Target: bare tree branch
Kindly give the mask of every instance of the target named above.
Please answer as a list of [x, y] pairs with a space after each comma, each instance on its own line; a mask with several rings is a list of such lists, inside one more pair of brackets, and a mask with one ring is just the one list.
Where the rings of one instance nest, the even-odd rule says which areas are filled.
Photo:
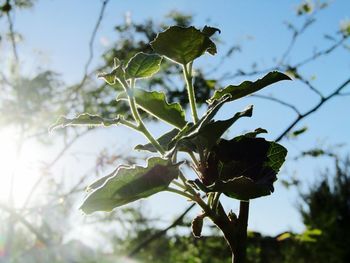
[[310, 62], [314, 61], [321, 57], [329, 54], [337, 48], [341, 46], [349, 37], [350, 36], [343, 36], [339, 41], [335, 43], [331, 46], [323, 50], [319, 51], [315, 53], [311, 56], [301, 61], [293, 66], [294, 68], [298, 68], [307, 64]]
[[313, 107], [310, 110], [299, 116], [282, 132], [280, 136], [278, 136], [276, 140], [277, 142], [281, 140], [287, 133], [297, 125], [300, 121], [308, 116], [313, 113], [317, 111], [323, 104], [339, 94], [350, 82], [350, 78], [347, 80], [336, 89], [329, 95], [323, 98]]
[[89, 45], [89, 56], [87, 61], [84, 67], [84, 74], [82, 79], [77, 89], [78, 90], [84, 85], [86, 80], [87, 80], [89, 73], [88, 75], [88, 70], [91, 63], [93, 59], [94, 55], [94, 49], [93, 47], [97, 33], [104, 16], [105, 10], [110, 0], [104, 0], [102, 3], [102, 5], [95, 25], [90, 38]]
[[293, 110], [298, 116], [301, 115], [301, 112], [293, 105], [282, 100], [269, 96], [257, 94], [252, 94], [251, 97], [254, 97], [268, 100], [273, 101], [280, 104]]
[[11, 42], [12, 48], [13, 53], [16, 64], [18, 64], [19, 59], [18, 54], [16, 43], [15, 36], [14, 27], [13, 22], [11, 16], [9, 12], [6, 12], [6, 14], [9, 26], [9, 34]]
[[324, 98], [324, 95], [317, 89], [312, 85], [310, 81], [303, 77], [298, 73], [297, 75], [297, 79], [303, 83], [312, 91], [316, 94], [322, 99]]
[[129, 257], [133, 257], [143, 249], [149, 245], [150, 243], [164, 235], [171, 229], [182, 223], [185, 216], [193, 209], [196, 204], [197, 203], [193, 203], [180, 215], [167, 227], [144, 240], [139, 243], [128, 255]]

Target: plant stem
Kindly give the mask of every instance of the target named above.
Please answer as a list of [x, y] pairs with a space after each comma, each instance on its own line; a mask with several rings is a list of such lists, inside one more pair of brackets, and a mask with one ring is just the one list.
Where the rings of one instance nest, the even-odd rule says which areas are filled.
[[165, 190], [167, 191], [175, 193], [183, 196], [193, 201], [196, 201], [196, 197], [190, 194], [174, 188], [170, 187], [169, 187]]
[[158, 142], [150, 133], [147, 129], [142, 120], [137, 108], [135, 99], [133, 95], [133, 91], [135, 84], [135, 79], [131, 79], [130, 85], [130, 89], [128, 83], [124, 80], [126, 79], [121, 79], [119, 80], [123, 87], [128, 97], [128, 100], [132, 115], [137, 124], [137, 130], [142, 133], [144, 134], [144, 135], [157, 150], [157, 151], [163, 155], [165, 154], [165, 150], [163, 148]]
[[139, 124], [139, 131], [143, 133], [145, 136], [150, 142], [158, 151], [160, 153], [163, 155], [165, 154], [165, 150], [163, 148], [158, 142], [150, 133], [147, 129], [142, 121], [142, 119]]
[[136, 125], [135, 124], [123, 119], [120, 119], [119, 122], [124, 125], [135, 130], [138, 130], [138, 126]]
[[192, 151], [189, 151], [187, 152], [196, 166], [197, 169], [199, 167], [199, 163], [194, 154]]
[[240, 201], [240, 208], [238, 220], [238, 225], [237, 240], [234, 247], [233, 252], [234, 256], [233, 261], [233, 263], [245, 263], [246, 261], [246, 257], [247, 235], [247, 230], [249, 211], [249, 201]]
[[179, 187], [184, 190], [187, 190], [187, 187], [179, 182], [178, 182], [174, 180], [171, 182], [171, 183]]
[[212, 207], [215, 211], [218, 207], [218, 205], [221, 193], [220, 192], [216, 192], [213, 200], [213, 207]]
[[[186, 83], [188, 94], [190, 106], [191, 108], [192, 116], [194, 123], [197, 123], [199, 119], [198, 117], [196, 105], [196, 101], [193, 84], [192, 81], [192, 62], [186, 65], [183, 65], [183, 69], [184, 77], [186, 81]], [[187, 68], [187, 65], [189, 65], [189, 68]]]
[[245, 201], [240, 201], [240, 209], [238, 219], [233, 219], [228, 217], [225, 212], [220, 202], [221, 201], [217, 201], [217, 209], [209, 209], [209, 213], [206, 213], [210, 218], [218, 227], [222, 232], [231, 250], [232, 254], [232, 263], [246, 263], [246, 257], [247, 235], [247, 229], [249, 209], [249, 202]]

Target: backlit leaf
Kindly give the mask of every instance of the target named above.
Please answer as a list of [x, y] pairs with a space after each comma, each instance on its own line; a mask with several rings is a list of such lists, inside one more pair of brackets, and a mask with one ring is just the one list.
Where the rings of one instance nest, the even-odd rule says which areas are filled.
[[125, 70], [126, 74], [126, 78], [136, 78], [134, 79], [141, 78], [145, 78], [150, 77], [154, 74], [159, 71], [162, 58], [161, 56], [154, 54], [145, 54], [147, 53], [139, 52], [141, 53], [137, 53], [134, 57], [132, 57], [126, 66]]
[[219, 99], [227, 94], [231, 94], [231, 101], [244, 97], [250, 94], [260, 90], [267, 86], [268, 86], [279, 81], [286, 80], [292, 80], [288, 76], [280, 72], [274, 71], [273, 71], [264, 76], [262, 79], [258, 79], [258, 80], [254, 82], [250, 81], [245, 81], [237, 86], [235, 85], [230, 85], [223, 89], [215, 91], [214, 95], [210, 98], [209, 102], [212, 102]]
[[[185, 114], [180, 104], [178, 103], [173, 103], [169, 104], [167, 101], [164, 93], [155, 91], [146, 91], [142, 89], [135, 88], [133, 91], [133, 95], [135, 99], [138, 106], [147, 112], [156, 117], [180, 129], [186, 125]], [[127, 94], [124, 92], [122, 92], [118, 95], [117, 100], [127, 100]]]
[[166, 189], [172, 180], [176, 178], [179, 172], [178, 165], [171, 164], [169, 161], [158, 157], [154, 157], [149, 159], [146, 167], [136, 166], [132, 166], [128, 167], [124, 166], [117, 169], [114, 173], [98, 183], [90, 194], [85, 199], [81, 207], [82, 211], [88, 214], [98, 211], [110, 211], [115, 208], [140, 199], [145, 198]]
[[216, 47], [215, 45], [208, 36], [208, 35], [193, 27], [187, 27], [187, 28], [176, 26], [172, 26], [163, 32], [159, 33], [155, 39], [150, 43], [155, 52], [168, 58], [180, 64], [185, 65], [191, 62], [202, 55], [206, 52], [208, 52], [213, 55], [216, 53]]
[[113, 119], [109, 119], [103, 118], [97, 115], [91, 115], [87, 113], [83, 113], [83, 114], [71, 119], [62, 116], [57, 120], [55, 124], [54, 124], [49, 128], [49, 132], [51, 132], [55, 129], [59, 128], [63, 128], [69, 126], [108, 126], [119, 123], [120, 119], [119, 117]]

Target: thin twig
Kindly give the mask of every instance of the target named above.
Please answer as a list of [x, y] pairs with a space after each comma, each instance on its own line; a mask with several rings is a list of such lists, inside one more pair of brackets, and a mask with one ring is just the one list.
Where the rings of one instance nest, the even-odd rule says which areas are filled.
[[79, 89], [84, 85], [86, 80], [88, 77], [88, 70], [93, 59], [94, 55], [94, 48], [93, 48], [96, 36], [101, 23], [103, 19], [105, 10], [110, 0], [104, 0], [102, 3], [98, 18], [92, 32], [89, 43], [89, 54], [88, 59], [84, 67], [84, 74], [82, 79], [79, 85], [78, 84]]
[[304, 83], [309, 89], [315, 93], [322, 99], [324, 98], [324, 95], [317, 89], [311, 84], [311, 82], [303, 77], [298, 73], [297, 75], [297, 79]]
[[12, 50], [16, 64], [18, 64], [19, 59], [18, 54], [16, 42], [15, 38], [14, 27], [13, 22], [11, 16], [9, 12], [6, 12], [6, 14], [9, 26], [9, 34], [11, 42], [12, 48]]
[[293, 105], [282, 100], [269, 96], [257, 94], [252, 94], [251, 97], [254, 97], [263, 99], [273, 101], [280, 104], [293, 110], [298, 116], [301, 115], [301, 112]]
[[196, 203], [193, 203], [180, 215], [167, 227], [163, 229], [151, 236], [144, 240], [140, 243], [133, 249], [131, 251], [129, 254], [129, 257], [133, 257], [143, 249], [147, 247], [150, 243], [166, 234], [169, 230], [175, 227], [181, 223], [182, 223], [185, 216], [192, 210]]
[[317, 111], [323, 104], [331, 99], [336, 96], [340, 94], [341, 90], [345, 88], [350, 82], [350, 78], [347, 80], [336, 89], [329, 95], [320, 100], [317, 104], [308, 111], [303, 114], [298, 116], [277, 138], [276, 140], [277, 142], [281, 140], [287, 133], [297, 125], [300, 121], [308, 116], [313, 113]]
[[298, 68], [304, 65], [321, 57], [329, 54], [337, 48], [341, 46], [345, 41], [348, 37], [349, 36], [343, 36], [340, 40], [331, 46], [323, 50], [319, 51], [315, 53], [311, 56], [301, 61], [293, 66], [294, 68]]

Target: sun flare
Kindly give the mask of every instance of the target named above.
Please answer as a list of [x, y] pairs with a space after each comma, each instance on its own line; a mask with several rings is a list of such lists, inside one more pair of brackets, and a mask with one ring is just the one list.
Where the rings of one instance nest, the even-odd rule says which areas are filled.
[[0, 130], [0, 155], [1, 173], [0, 196], [0, 202], [7, 203], [9, 204], [10, 199], [11, 185], [13, 185], [13, 206], [19, 207], [24, 203], [35, 181], [38, 177], [40, 165], [39, 164], [39, 149], [35, 143], [25, 142], [21, 148], [18, 142], [18, 138], [13, 130], [9, 129]]

